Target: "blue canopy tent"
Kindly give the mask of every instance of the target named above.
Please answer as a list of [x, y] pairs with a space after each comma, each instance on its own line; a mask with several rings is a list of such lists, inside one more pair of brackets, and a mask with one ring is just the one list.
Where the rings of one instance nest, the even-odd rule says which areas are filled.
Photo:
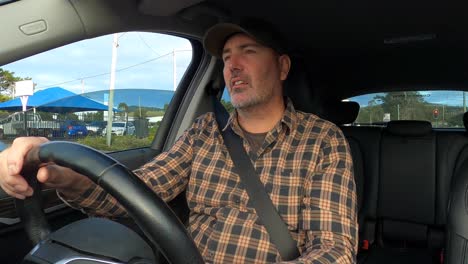
[[48, 103], [39, 106], [35, 109], [46, 112], [65, 113], [87, 111], [91, 111], [95, 110], [100, 111], [108, 111], [108, 106], [88, 98], [80, 95], [75, 95], [61, 99]]
[[[86, 111], [104, 111], [108, 110], [108, 106], [86, 97], [74, 93], [59, 87], [54, 87], [46, 89], [37, 92], [28, 98], [27, 104], [27, 108], [36, 108], [36, 110], [47, 112], [62, 113], [66, 113]], [[23, 110], [20, 98], [16, 98], [5, 102], [0, 103], [0, 110], [19, 111]], [[115, 107], [113, 111], [117, 111]]]

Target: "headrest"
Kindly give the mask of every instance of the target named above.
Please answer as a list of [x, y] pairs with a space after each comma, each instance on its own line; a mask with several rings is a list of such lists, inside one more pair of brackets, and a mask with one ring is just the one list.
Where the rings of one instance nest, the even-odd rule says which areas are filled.
[[468, 130], [468, 112], [465, 112], [463, 116], [463, 123], [465, 127], [466, 130]]
[[432, 131], [432, 127], [431, 123], [427, 121], [407, 120], [400, 120], [396, 121], [391, 121], [387, 123], [386, 130], [390, 133], [395, 135], [404, 136], [422, 136], [430, 134]]
[[322, 117], [338, 125], [348, 124], [353, 123], [356, 119], [359, 113], [360, 106], [357, 102], [351, 101], [335, 101], [333, 102], [328, 102], [325, 106], [326, 109]]

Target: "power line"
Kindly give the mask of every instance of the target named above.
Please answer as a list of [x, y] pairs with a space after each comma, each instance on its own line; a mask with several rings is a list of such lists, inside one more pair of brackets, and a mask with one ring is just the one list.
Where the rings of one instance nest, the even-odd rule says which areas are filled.
[[138, 66], [148, 63], [153, 61], [164, 57], [172, 54], [172, 52], [168, 52], [170, 53], [167, 53], [158, 57], [145, 61], [144, 61], [140, 63], [129, 66], [119, 69], [115, 70], [118, 72], [122, 71]]
[[128, 32], [126, 32], [122, 33], [119, 37], [118, 35], [117, 41], [118, 40], [126, 34]]
[[[82, 77], [77, 78], [72, 80], [62, 82], [44, 86], [38, 87], [35, 89], [40, 89], [52, 87], [61, 85], [86, 79], [89, 79], [107, 75], [111, 74], [109, 73], [111, 72], [107, 72], [105, 73], [104, 73], [93, 75]], [[149, 60], [145, 61], [132, 65], [122, 68], [116, 70], [116, 72], [124, 71], [125, 70], [142, 65], [159, 59], [172, 54], [174, 52], [170, 52], [165, 54]]]
[[138, 35], [141, 41], [151, 50], [157, 55], [159, 56], [159, 53], [157, 52], [149, 45], [147, 43], [142, 37], [140, 33], [138, 33]]

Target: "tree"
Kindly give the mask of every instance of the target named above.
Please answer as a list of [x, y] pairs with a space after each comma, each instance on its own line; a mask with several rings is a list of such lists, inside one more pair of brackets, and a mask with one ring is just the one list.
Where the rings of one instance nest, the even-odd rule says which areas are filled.
[[14, 76], [15, 73], [7, 70], [2, 70], [4, 69], [0, 68], [0, 92], [1, 94], [5, 94], [11, 97], [15, 96], [14, 95], [14, 83], [18, 81], [27, 80], [31, 80], [30, 76], [25, 78]]
[[123, 102], [120, 102], [118, 106], [118, 110], [121, 111], [121, 119], [126, 120], [124, 121], [128, 121], [128, 114], [129, 108], [127, 104]]
[[134, 118], [146, 118], [148, 109], [144, 107], [140, 107], [136, 109], [135, 110], [133, 114]]
[[381, 106], [385, 114], [386, 113], [390, 113], [391, 117], [391, 120], [428, 120], [427, 117], [428, 114], [425, 107], [428, 103], [424, 100], [424, 96], [420, 93], [416, 91], [408, 91], [406, 92], [393, 92], [375, 96], [372, 101], [375, 102], [381, 102]]
[[[77, 114], [73, 113], [58, 113], [57, 115], [57, 119], [60, 120], [79, 120], [79, 118]], [[43, 115], [45, 114], [41, 114], [41, 118]]]
[[382, 105], [374, 105], [370, 103], [369, 105], [360, 109], [359, 114], [355, 122], [356, 123], [366, 124], [379, 123], [383, 122], [384, 112], [384, 111], [381, 106]]
[[93, 112], [83, 113], [83, 119], [85, 122], [96, 121], [100, 121], [104, 120], [104, 111], [96, 111], [98, 112]]
[[2, 94], [0, 94], [0, 102], [4, 102], [10, 100], [12, 97], [8, 95]]
[[230, 101], [226, 101], [223, 99], [221, 99], [222, 106], [223, 105], [226, 109], [229, 113], [230, 113], [234, 111], [234, 108], [231, 102]]

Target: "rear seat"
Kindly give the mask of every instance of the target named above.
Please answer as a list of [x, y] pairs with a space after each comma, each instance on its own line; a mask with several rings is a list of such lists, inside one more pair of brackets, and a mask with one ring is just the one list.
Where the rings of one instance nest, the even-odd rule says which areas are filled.
[[[467, 201], [466, 194], [468, 190], [468, 143], [462, 146], [460, 154], [457, 158], [452, 182], [450, 185], [450, 199], [447, 214], [447, 238], [445, 254], [445, 259], [447, 264], [468, 263], [468, 230], [465, 225], [468, 221], [468, 214], [466, 202]], [[468, 113], [465, 113], [463, 119], [466, 130], [468, 131]]]
[[374, 248], [370, 251], [366, 263], [437, 263], [444, 240], [442, 228], [438, 227], [435, 221], [437, 195], [436, 194], [437, 175], [436, 170], [436, 137], [429, 122], [421, 121], [391, 121], [383, 131], [381, 142], [378, 196], [376, 242]]
[[452, 177], [461, 153], [468, 148], [468, 135], [462, 131], [433, 130], [429, 122], [417, 121], [389, 121], [387, 128], [372, 127], [342, 126], [353, 122], [357, 114], [352, 117], [353, 107], [351, 102], [345, 102], [338, 106], [330, 104], [335, 109], [322, 116], [340, 126], [348, 140], [352, 152], [355, 169], [355, 178], [358, 192], [359, 210], [360, 241], [368, 241], [372, 246], [367, 250], [362, 250], [358, 257], [358, 263], [441, 263], [441, 251], [444, 246], [448, 196]]
[[[358, 263], [363, 263], [366, 257], [369, 246], [373, 244], [375, 240], [376, 219], [378, 188], [379, 160], [375, 153], [380, 153], [380, 145], [375, 142], [380, 142], [381, 134], [381, 128], [377, 127], [352, 127], [346, 126], [341, 128], [348, 140], [353, 157], [354, 175], [357, 188], [358, 206], [359, 239], [360, 243], [360, 249], [366, 249], [364, 254], [360, 253], [358, 256]], [[357, 157], [355, 153], [360, 153]]]

